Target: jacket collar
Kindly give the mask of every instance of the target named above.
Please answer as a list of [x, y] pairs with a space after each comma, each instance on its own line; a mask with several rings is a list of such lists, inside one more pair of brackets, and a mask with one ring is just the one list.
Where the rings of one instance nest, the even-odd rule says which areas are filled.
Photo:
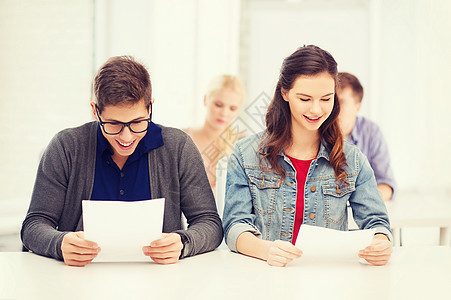
[[[328, 161], [330, 161], [330, 155], [323, 143], [321, 143], [320, 146], [320, 148], [316, 158], [315, 159], [317, 160], [321, 158], [323, 158], [327, 160]], [[284, 157], [286, 157], [285, 151], [282, 148], [281, 151], [277, 154]]]

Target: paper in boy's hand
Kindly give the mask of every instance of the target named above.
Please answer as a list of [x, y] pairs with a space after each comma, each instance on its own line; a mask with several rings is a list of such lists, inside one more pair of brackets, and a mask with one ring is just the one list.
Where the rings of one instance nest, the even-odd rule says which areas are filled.
[[303, 251], [302, 259], [305, 260], [309, 259], [330, 261], [359, 260], [358, 252], [371, 244], [375, 233], [375, 229], [348, 231], [340, 231], [321, 227], [302, 224], [295, 245]]
[[142, 251], [142, 247], [150, 244], [150, 242], [161, 238], [162, 234], [164, 207], [164, 198], [140, 201], [102, 201], [82, 200], [83, 213], [84, 235], [85, 239], [96, 242], [102, 250], [92, 262], [144, 261], [150, 261], [150, 258], [144, 255]]

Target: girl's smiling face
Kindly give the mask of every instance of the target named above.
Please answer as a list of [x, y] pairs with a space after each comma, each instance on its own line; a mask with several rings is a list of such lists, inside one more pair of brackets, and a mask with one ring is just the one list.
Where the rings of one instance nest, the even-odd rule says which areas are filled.
[[285, 101], [289, 103], [291, 113], [292, 129], [293, 134], [302, 131], [317, 131], [320, 127], [330, 115], [334, 105], [335, 81], [333, 77], [326, 72], [310, 76], [302, 75], [298, 76], [290, 90], [286, 91], [282, 91], [282, 96]]

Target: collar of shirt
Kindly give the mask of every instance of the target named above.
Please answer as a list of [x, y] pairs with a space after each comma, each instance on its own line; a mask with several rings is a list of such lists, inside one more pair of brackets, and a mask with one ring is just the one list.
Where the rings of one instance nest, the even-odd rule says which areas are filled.
[[[316, 159], [323, 158], [329, 161], [330, 159], [330, 157], [329, 153], [323, 143], [320, 143], [320, 147], [316, 158], [311, 160], [312, 161], [314, 161]], [[282, 150], [277, 154], [283, 157], [286, 162], [288, 158], [289, 160], [289, 156], [284, 152], [283, 147]]]
[[[322, 141], [320, 144], [320, 148], [318, 152], [317, 159], [322, 158], [320, 157], [324, 158], [329, 161], [329, 158], [330, 156], [326, 148], [323, 144]], [[282, 148], [277, 155], [279, 155], [285, 158], [286, 158], [286, 155], [284, 150], [282, 146]], [[259, 134], [260, 139], [261, 141], [264, 137], [265, 132]], [[265, 152], [260, 149], [259, 150], [259, 154], [261, 155], [265, 155]], [[267, 160], [263, 160], [264, 165], [266, 161]]]
[[[133, 153], [127, 161], [132, 162], [150, 150], [158, 148], [164, 145], [163, 138], [161, 132], [161, 128], [155, 124], [156, 123], [151, 122], [148, 129], [146, 134], [141, 140]], [[103, 135], [102, 130], [99, 123], [97, 134], [97, 153], [102, 156], [109, 155], [113, 155], [113, 151], [107, 139]]]

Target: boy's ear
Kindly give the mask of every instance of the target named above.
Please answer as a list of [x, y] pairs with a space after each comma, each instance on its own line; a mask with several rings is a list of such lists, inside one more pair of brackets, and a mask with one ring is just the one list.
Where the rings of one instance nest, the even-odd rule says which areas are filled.
[[359, 112], [361, 108], [361, 102], [359, 102], [356, 104], [356, 108], [357, 112]]
[[94, 102], [90, 102], [91, 107], [94, 119], [98, 121], [98, 118], [96, 112], [96, 106]]

